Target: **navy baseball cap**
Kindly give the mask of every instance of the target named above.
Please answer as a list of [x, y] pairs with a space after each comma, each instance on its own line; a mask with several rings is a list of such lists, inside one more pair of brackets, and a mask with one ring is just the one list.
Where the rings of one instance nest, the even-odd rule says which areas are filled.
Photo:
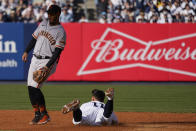
[[57, 5], [51, 5], [48, 10], [47, 9], [48, 14], [54, 14], [61, 13], [61, 8]]

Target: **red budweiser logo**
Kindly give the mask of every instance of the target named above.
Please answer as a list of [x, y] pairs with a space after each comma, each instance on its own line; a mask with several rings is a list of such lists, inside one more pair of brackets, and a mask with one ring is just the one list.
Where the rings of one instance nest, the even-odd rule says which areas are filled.
[[[190, 64], [195, 63], [196, 59], [196, 48], [192, 47], [190, 43], [191, 39], [195, 39], [196, 33], [188, 34], [183, 35], [156, 41], [151, 41], [147, 42], [135, 37], [111, 28], [107, 28], [99, 40], [92, 41], [91, 46], [92, 50], [83, 64], [79, 71], [77, 75], [82, 75], [98, 73], [111, 71], [137, 67], [169, 72], [196, 77], [196, 72], [193, 72], [183, 65], [179, 66], [186, 61]], [[96, 62], [98, 64], [103, 65], [100, 63], [105, 63], [105, 66], [100, 66], [95, 69], [88, 69], [88, 65], [92, 62]], [[179, 65], [178, 67], [173, 64], [173, 61]], [[113, 38], [108, 36], [112, 34]]]

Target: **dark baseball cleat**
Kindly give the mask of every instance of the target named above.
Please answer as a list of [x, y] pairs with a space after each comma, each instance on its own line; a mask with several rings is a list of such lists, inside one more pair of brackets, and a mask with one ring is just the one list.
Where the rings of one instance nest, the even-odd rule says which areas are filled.
[[114, 88], [108, 88], [105, 92], [105, 94], [108, 99], [108, 100], [112, 100], [114, 96]]
[[40, 120], [41, 116], [41, 114], [38, 110], [36, 113], [35, 111], [35, 116], [31, 122], [28, 123], [31, 125], [37, 124]]
[[50, 121], [50, 117], [47, 113], [43, 113], [42, 112], [41, 117], [38, 123], [36, 124], [41, 125], [46, 124]]
[[66, 105], [64, 105], [64, 107], [62, 109], [62, 113], [65, 114], [78, 108], [79, 108], [80, 101], [78, 100], [73, 100], [73, 101]]

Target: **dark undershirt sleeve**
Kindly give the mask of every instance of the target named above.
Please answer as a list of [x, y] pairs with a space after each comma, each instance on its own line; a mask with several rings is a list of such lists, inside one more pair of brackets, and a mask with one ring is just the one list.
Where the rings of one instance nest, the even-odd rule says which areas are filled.
[[55, 50], [52, 56], [49, 61], [46, 65], [49, 69], [51, 66], [52, 65], [53, 65], [56, 60], [57, 62], [58, 57], [59, 58], [62, 51], [63, 50], [59, 48], [55, 48]]
[[34, 47], [36, 43], [37, 40], [33, 37], [32, 38], [25, 50], [25, 52], [29, 53]]
[[109, 118], [111, 115], [113, 111], [113, 100], [108, 100], [106, 104], [105, 103], [104, 114], [103, 112], [104, 117]]

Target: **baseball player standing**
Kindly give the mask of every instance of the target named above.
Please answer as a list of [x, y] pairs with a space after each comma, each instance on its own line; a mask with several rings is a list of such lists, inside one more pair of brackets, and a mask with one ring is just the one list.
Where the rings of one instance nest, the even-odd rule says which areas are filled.
[[[92, 94], [91, 101], [83, 104], [82, 104], [79, 109], [80, 100], [75, 100], [70, 103], [66, 105], [62, 108], [62, 113], [66, 114], [67, 113], [71, 111], [73, 111], [73, 124], [76, 125], [89, 125], [93, 126], [110, 125], [117, 124], [118, 122], [117, 118], [113, 111], [113, 106], [114, 90], [113, 88], [109, 88], [105, 93], [101, 90], [96, 89], [92, 90]], [[107, 100], [106, 104], [103, 103], [106, 95], [107, 99], [108, 97], [108, 102]]]
[[[35, 31], [32, 35], [32, 40], [31, 40], [26, 48], [25, 52], [23, 54], [22, 59], [25, 63], [27, 61], [28, 53], [34, 48], [33, 52], [33, 56], [31, 62], [28, 74], [28, 78], [27, 82], [28, 86], [29, 98], [35, 113], [35, 117], [33, 119], [30, 123], [31, 124], [46, 124], [50, 119], [46, 107], [44, 95], [40, 89], [43, 83], [49, 76], [55, 72], [58, 61], [61, 53], [64, 48], [66, 41], [66, 35], [64, 30], [59, 21], [59, 17], [61, 13], [61, 9], [59, 6], [55, 5], [51, 5], [47, 11], [48, 15], [48, 21], [45, 20], [41, 22]], [[38, 69], [42, 72], [41, 76], [45, 76], [45, 78], [40, 82], [35, 81], [34, 76], [34, 75], [38, 75], [35, 73]]]

